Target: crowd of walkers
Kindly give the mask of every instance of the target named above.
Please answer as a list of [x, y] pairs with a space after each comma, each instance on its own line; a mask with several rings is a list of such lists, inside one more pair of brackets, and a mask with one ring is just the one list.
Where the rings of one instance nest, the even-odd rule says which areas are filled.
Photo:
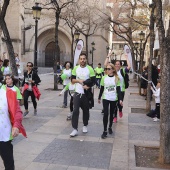
[[[123, 68], [121, 61], [110, 62], [110, 57], [113, 52], [111, 51], [105, 59], [104, 70], [99, 62], [98, 65], [95, 69], [88, 65], [86, 53], [80, 54], [78, 63], [74, 68], [71, 62], [65, 62], [64, 67], [57, 63], [57, 73], [61, 74], [61, 78], [63, 85], [63, 90], [59, 94], [59, 96], [63, 94], [63, 103], [62, 108], [67, 108], [68, 102], [67, 103], [68, 93], [70, 96], [70, 112], [67, 116], [67, 120], [71, 120], [73, 130], [70, 134], [70, 137], [74, 137], [78, 135], [78, 125], [80, 108], [82, 109], [83, 119], [82, 133], [87, 133], [90, 114], [89, 111], [94, 105], [94, 89], [95, 84], [98, 89], [99, 87], [98, 102], [100, 104], [102, 98], [103, 112], [103, 132], [101, 132], [101, 138], [103, 139], [107, 138], [108, 133], [111, 134], [113, 133], [112, 125], [118, 121], [117, 112], [121, 119], [123, 116], [123, 102], [126, 89], [128, 86], [128, 74], [131, 68], [130, 63], [126, 54], [125, 55], [127, 66]], [[31, 61], [26, 64], [27, 68], [23, 75], [22, 80], [21, 87], [17, 88], [17, 81], [18, 79], [11, 74], [11, 69], [9, 65], [9, 60], [5, 59], [4, 61], [0, 60], [0, 82], [3, 82], [0, 86], [0, 121], [1, 119], [0, 128], [0, 155], [2, 158], [6, 169], [14, 170], [13, 148], [11, 142], [13, 138], [17, 136], [21, 132], [26, 138], [26, 132], [21, 122], [23, 117], [29, 115], [28, 102], [29, 95], [31, 97], [34, 109], [34, 116], [37, 116], [37, 104], [36, 99], [39, 99], [40, 95], [41, 95], [38, 89], [38, 86], [41, 81], [37, 73], [33, 68], [35, 67]], [[151, 91], [155, 97], [155, 102], [156, 104], [154, 117], [154, 121], [157, 121], [160, 117], [160, 83], [156, 81], [158, 77], [152, 80], [154, 85], [151, 89]], [[143, 90], [142, 96], [146, 96], [147, 80], [147, 68], [144, 66], [142, 75], [146, 80], [141, 79], [141, 86]], [[25, 110], [23, 115], [18, 104], [23, 99], [24, 101], [24, 106]], [[18, 56], [16, 56], [16, 64], [19, 66]], [[156, 73], [153, 66], [154, 77]]]

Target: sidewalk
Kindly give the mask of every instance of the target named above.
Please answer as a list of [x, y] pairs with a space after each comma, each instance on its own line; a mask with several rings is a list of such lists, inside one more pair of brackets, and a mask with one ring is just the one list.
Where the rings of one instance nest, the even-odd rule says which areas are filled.
[[[118, 123], [113, 125], [113, 135], [109, 135], [107, 139], [101, 139], [100, 137], [103, 131], [102, 114], [101, 115], [102, 104], [98, 104], [97, 101], [99, 90], [95, 88], [95, 107], [90, 112], [90, 118], [87, 135], [82, 133], [83, 124], [81, 111], [80, 113], [79, 124], [79, 135], [74, 138], [70, 138], [69, 135], [72, 130], [71, 121], [66, 121], [66, 117], [69, 112], [69, 108], [64, 109], [59, 107], [62, 106], [63, 96], [58, 96], [59, 91], [50, 90], [53, 86], [53, 75], [49, 74], [45, 75], [40, 75], [42, 82], [39, 87], [42, 94], [40, 101], [38, 101], [38, 115], [33, 117], [33, 112], [32, 103], [29, 103], [30, 113], [24, 118], [23, 123], [27, 132], [28, 138], [24, 139], [20, 134], [13, 142], [14, 146], [14, 154], [16, 170], [129, 170], [127, 169], [136, 170], [143, 170], [148, 168], [137, 168], [135, 162], [135, 158], [134, 145], [145, 146], [159, 146], [159, 122], [154, 122], [143, 113], [131, 113], [131, 108], [145, 108], [146, 102], [143, 97], [135, 94], [138, 90], [136, 84], [132, 82], [126, 92], [123, 111], [124, 115], [122, 119], [118, 119]], [[3, 165], [0, 158], [0, 169], [3, 169]], [[60, 90], [62, 87], [60, 84], [59, 86]], [[22, 109], [24, 112], [24, 108], [22, 105]]]

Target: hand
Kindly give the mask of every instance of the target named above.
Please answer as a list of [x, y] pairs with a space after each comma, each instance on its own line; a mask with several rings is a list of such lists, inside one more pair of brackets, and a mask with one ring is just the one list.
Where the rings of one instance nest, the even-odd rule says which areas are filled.
[[128, 56], [128, 55], [126, 54], [124, 55], [127, 60]]
[[86, 85], [85, 85], [82, 87], [86, 90], [88, 90], [90, 88]]
[[58, 95], [61, 96], [61, 94]]
[[30, 83], [34, 83], [36, 81], [30, 80], [29, 81]]
[[12, 130], [12, 135], [13, 137], [17, 137], [19, 133], [19, 129], [15, 127], [13, 127]]
[[101, 102], [101, 100], [99, 98], [98, 101], [99, 105]]
[[120, 102], [119, 102], [122, 107], [123, 105], [123, 101], [121, 99]]
[[84, 80], [80, 80], [82, 79], [78, 80], [79, 84], [82, 84], [83, 85]]

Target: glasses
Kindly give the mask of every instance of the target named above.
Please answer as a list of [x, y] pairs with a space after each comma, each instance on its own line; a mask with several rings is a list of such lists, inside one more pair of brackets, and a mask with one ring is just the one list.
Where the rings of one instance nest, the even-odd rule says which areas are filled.
[[109, 70], [109, 71], [113, 69], [111, 68], [106, 68], [103, 70]]
[[27, 67], [32, 67], [32, 65], [27, 65]]

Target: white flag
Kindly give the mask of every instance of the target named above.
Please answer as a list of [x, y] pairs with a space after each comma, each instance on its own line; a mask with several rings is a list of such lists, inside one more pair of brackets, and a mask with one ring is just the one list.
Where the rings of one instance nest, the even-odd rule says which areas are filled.
[[131, 67], [132, 73], [133, 71], [133, 66], [132, 61], [132, 57], [130, 49], [128, 45], [126, 45], [125, 44], [124, 49], [125, 54], [127, 54]]
[[82, 41], [81, 39], [77, 42], [74, 55], [74, 67], [75, 67], [78, 61], [80, 55], [84, 45], [83, 39]]

